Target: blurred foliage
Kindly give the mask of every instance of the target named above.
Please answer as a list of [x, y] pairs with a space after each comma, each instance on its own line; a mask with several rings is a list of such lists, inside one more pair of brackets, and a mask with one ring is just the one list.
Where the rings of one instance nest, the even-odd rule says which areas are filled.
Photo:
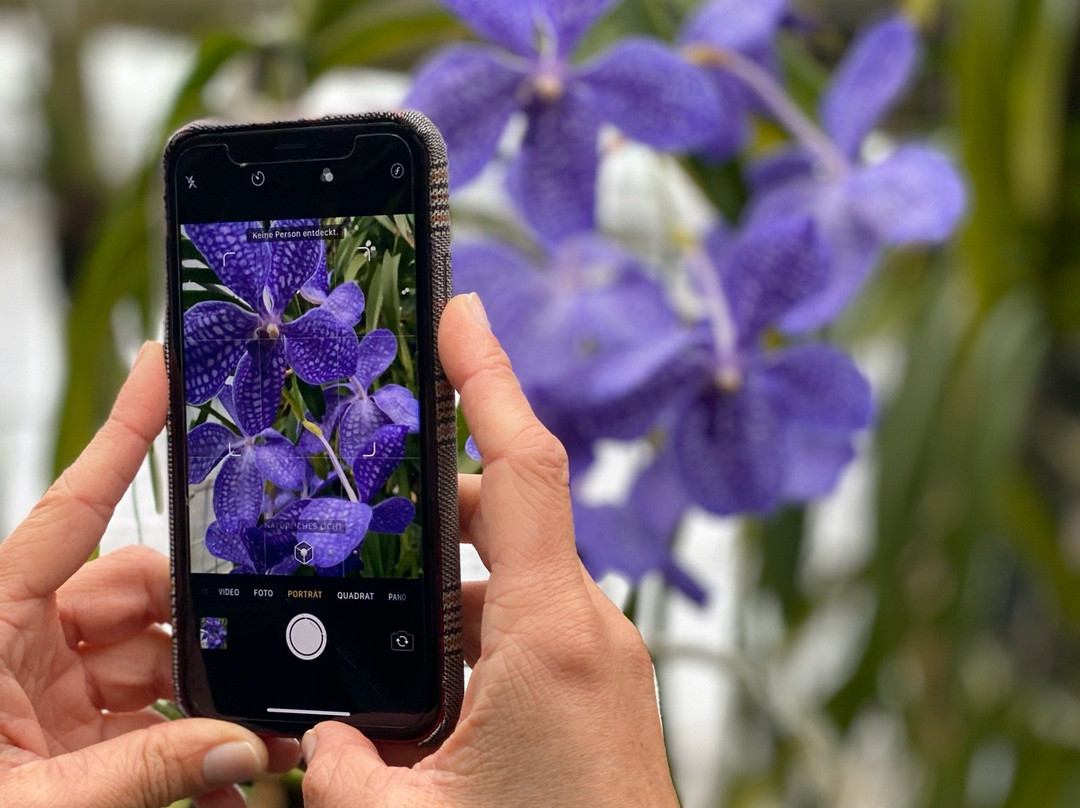
[[[896, 389], [884, 402], [871, 450], [875, 470], [872, 551], [866, 562], [823, 583], [806, 575], [809, 514], [793, 510], [752, 526], [747, 538], [754, 581], [744, 583], [747, 612], [775, 602], [784, 629], [764, 660], [751, 660], [750, 671], [786, 660], [815, 617], [844, 594], [866, 595], [873, 608], [844, 679], [804, 708], [838, 760], [855, 743], [856, 727], [869, 716], [887, 716], [898, 728], [914, 773], [890, 806], [1056, 808], [1080, 803], [1080, 535], [1080, 233], [1080, 4], [1073, 0], [910, 0], [904, 5], [928, 33], [925, 76], [908, 104], [894, 115], [896, 130], [932, 130], [962, 157], [975, 200], [964, 237], [946, 255], [909, 255], [891, 260], [837, 334], [855, 347], [886, 345], [899, 370]], [[467, 34], [432, 0], [312, 0], [293, 4], [276, 39], [242, 29], [200, 31], [197, 56], [161, 130], [161, 142], [182, 122], [210, 113], [207, 89], [227, 73], [245, 75], [251, 98], [285, 105], [331, 69], [366, 66], [407, 70], [434, 47]], [[55, 456], [58, 469], [72, 459], [104, 416], [122, 376], [112, 317], [119, 303], [135, 302], [147, 334], [157, 333], [163, 283], [160, 165], [154, 158], [118, 193], [82, 174], [75, 205], [105, 206], [86, 248], [72, 259], [67, 388]], [[762, 720], [762, 698], [742, 698], [731, 734], [757, 749], [719, 767], [716, 806], [860, 804], [841, 797], [843, 774], [819, 776], [799, 728]], [[796, 98], [809, 108], [856, 26], [893, 3], [807, 0], [796, 5], [813, 27], [785, 40], [782, 59]], [[692, 0], [625, 0], [586, 41], [587, 53], [631, 32], [670, 37]], [[744, 202], [737, 166], [716, 167], [687, 159], [685, 169], [723, 211], [734, 216]], [[57, 195], [75, 191], [58, 179], [86, 145], [63, 137], [85, 111], [78, 104], [53, 119], [56, 170], [50, 173]], [[999, 793], [979, 788], [988, 759], [1005, 772]], [[761, 148], [778, 135], [762, 126]], [[56, 79], [70, 82], [78, 60]]]

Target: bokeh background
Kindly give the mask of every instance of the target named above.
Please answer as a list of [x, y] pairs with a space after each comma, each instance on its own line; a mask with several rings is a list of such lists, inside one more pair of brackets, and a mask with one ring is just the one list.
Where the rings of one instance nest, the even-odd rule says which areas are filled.
[[[880, 415], [835, 494], [814, 506], [750, 520], [726, 520], [695, 512], [676, 549], [680, 562], [707, 586], [708, 602], [698, 607], [650, 576], [635, 590], [614, 575], [602, 582], [609, 594], [632, 610], [655, 656], [673, 771], [686, 807], [1053, 808], [1080, 804], [1080, 8], [1074, 0], [798, 0], [793, 4], [809, 24], [780, 43], [788, 87], [808, 107], [860, 26], [898, 8], [917, 22], [927, 41], [919, 82], [889, 119], [890, 131], [927, 136], [958, 159], [972, 195], [963, 230], [947, 249], [893, 254], [830, 337], [849, 348], [874, 384]], [[188, 0], [0, 0], [0, 536], [10, 530], [99, 425], [141, 340], [161, 332], [164, 245], [159, 153], [170, 131], [195, 117], [274, 118], [394, 107], [406, 96], [410, 71], [433, 47], [469, 36], [463, 26], [431, 0]], [[601, 225], [612, 238], [635, 245], [652, 189], [663, 183], [689, 227], [708, 216], [698, 188], [671, 179], [664, 164], [627, 145], [608, 155], [601, 178]], [[104, 550], [132, 541], [167, 547], [160, 443], [107, 535]], [[636, 31], [669, 38], [691, 0], [626, 0], [588, 37], [586, 51]], [[516, 234], [504, 217], [498, 183], [482, 180], [456, 200], [457, 232]], [[601, 499], [624, 486], [638, 457], [634, 446], [602, 445], [600, 473], [590, 483]], [[298, 805], [297, 776], [256, 785], [252, 805]], [[467, 575], [483, 573], [466, 557]]]

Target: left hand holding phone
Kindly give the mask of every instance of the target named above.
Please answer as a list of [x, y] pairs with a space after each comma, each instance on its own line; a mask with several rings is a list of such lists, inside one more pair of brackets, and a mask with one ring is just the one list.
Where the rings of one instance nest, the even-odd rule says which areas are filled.
[[104, 806], [156, 808], [194, 794], [200, 808], [230, 808], [246, 804], [234, 783], [247, 781], [264, 772], [289, 770], [299, 760], [299, 746], [292, 738], [262, 738], [233, 724], [203, 719], [168, 720], [149, 707], [155, 700], [172, 698], [171, 639], [159, 624], [170, 620], [170, 578], [167, 558], [145, 547], [132, 547], [85, 564], [101, 537], [115, 507], [133, 479], [151, 443], [164, 425], [168, 395], [161, 345], [145, 344], [108, 420], [76, 462], [63, 473], [28, 516], [0, 546], [0, 805], [24, 808], [100, 808]]

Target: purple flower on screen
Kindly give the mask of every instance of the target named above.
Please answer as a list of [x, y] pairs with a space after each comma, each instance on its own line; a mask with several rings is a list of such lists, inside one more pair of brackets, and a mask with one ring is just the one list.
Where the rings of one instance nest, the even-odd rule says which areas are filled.
[[[234, 378], [234, 407], [250, 433], [271, 427], [280, 402], [287, 367], [291, 367], [298, 377], [311, 384], [322, 385], [349, 375], [356, 366], [359, 344], [353, 328], [363, 315], [364, 295], [357, 285], [345, 282], [328, 295], [324, 304], [287, 321], [284, 314], [302, 286], [320, 272], [325, 272], [325, 249], [322, 240], [248, 242], [248, 229], [260, 229], [257, 222], [235, 223], [186, 225], [185, 232], [236, 301], [203, 301], [193, 306], [184, 316], [184, 367], [186, 399], [192, 404], [202, 404], [217, 395], [231, 374]], [[318, 220], [277, 221], [279, 226], [314, 227]]]
[[[304, 565], [311, 566], [318, 575], [339, 575], [358, 566], [359, 552], [367, 532], [401, 534], [413, 521], [417, 513], [413, 502], [404, 496], [389, 496], [376, 503], [370, 503], [385, 485], [404, 458], [407, 427], [387, 424], [374, 432], [375, 450], [367, 457], [361, 456], [352, 464], [353, 482], [337, 478], [347, 494], [344, 498], [334, 495], [297, 498], [285, 504], [274, 515], [224, 519], [215, 501], [216, 520], [207, 529], [206, 547], [213, 556], [233, 562], [235, 573], [289, 575]], [[299, 556], [295, 551], [301, 542], [310, 548], [310, 555]]]
[[208, 650], [215, 650], [227, 648], [227, 622], [226, 618], [210, 617], [203, 617], [200, 622], [200, 648]]
[[542, 236], [557, 240], [594, 228], [595, 188], [599, 161], [598, 134], [602, 123], [614, 124], [629, 137], [665, 151], [691, 148], [707, 143], [721, 125], [712, 85], [701, 73], [660, 43], [644, 38], [628, 38], [586, 65], [571, 65], [570, 56], [583, 35], [617, 0], [516, 0], [507, 3], [488, 0], [443, 0], [444, 4], [492, 44], [461, 44], [443, 50], [422, 68], [404, 105], [424, 111], [444, 133], [449, 151], [452, 183], [459, 187], [475, 177], [491, 159], [512, 115], [523, 111], [528, 121], [521, 152], [511, 170], [511, 190], [523, 216]]
[[308, 464], [292, 442], [275, 430], [269, 428], [251, 432], [233, 404], [233, 385], [227, 385], [219, 392], [219, 399], [239, 430], [239, 434], [219, 423], [207, 422], [193, 428], [188, 435], [188, 484], [200, 483], [221, 463], [221, 468], [214, 481], [213, 506], [216, 518], [224, 528], [237, 530], [244, 526], [254, 525], [262, 509], [265, 484], [267, 480], [283, 490], [300, 490], [304, 484]]
[[[771, 71], [775, 70], [774, 42], [777, 31], [787, 18], [787, 0], [713, 0], [702, 6], [687, 19], [678, 37], [680, 44], [692, 55], [695, 46], [703, 46], [741, 54]], [[703, 151], [715, 158], [728, 158], [746, 144], [750, 134], [750, 117], [758, 104], [752, 92], [743, 82], [721, 67], [712, 66], [703, 68], [714, 86], [719, 112], [719, 124]]]
[[386, 384], [373, 392], [369, 392], [373, 383], [387, 371], [397, 355], [399, 347], [397, 335], [386, 329], [377, 329], [366, 334], [360, 343], [357, 363], [346, 381], [336, 390], [331, 389], [327, 394], [330, 409], [323, 425], [328, 431], [338, 430], [339, 452], [343, 458], [352, 459], [369, 449], [373, 433], [380, 427], [390, 424], [399, 424], [407, 427], [409, 433], [419, 432], [419, 403], [410, 390], [397, 384]]
[[873, 408], [870, 385], [847, 356], [832, 348], [814, 344], [798, 344], [769, 349], [766, 338], [769, 329], [825, 286], [829, 277], [828, 253], [810, 219], [770, 220], [734, 238], [719, 230], [707, 241], [706, 248], [690, 258], [707, 317], [694, 328], [696, 349], [669, 356], [671, 363], [688, 363], [697, 369], [697, 379], [687, 387], [689, 395], [674, 397], [665, 418], [670, 424], [670, 443], [683, 484], [691, 500], [715, 514], [766, 513], [785, 502], [805, 501], [828, 494], [853, 456], [853, 434], [871, 424]]
[[674, 561], [671, 549], [680, 521], [690, 502], [680, 480], [673, 453], [663, 450], [639, 476], [623, 505], [586, 506], [575, 500], [574, 519], [578, 548], [583, 562], [592, 576], [597, 579], [608, 571], [624, 574], [636, 585], [648, 572], [661, 571], [668, 583], [699, 603], [704, 601], [705, 593], [699, 584]]
[[751, 183], [757, 194], [749, 216], [752, 223], [783, 216], [810, 215], [816, 221], [831, 252], [832, 267], [827, 284], [786, 313], [779, 325], [792, 334], [816, 328], [834, 319], [859, 291], [886, 247], [914, 244], [940, 244], [950, 239], [966, 209], [966, 189], [953, 163], [941, 153], [919, 144], [902, 145], [881, 162], [866, 164], [858, 157], [863, 143], [911, 81], [920, 51], [916, 32], [907, 21], [896, 16], [864, 32], [842, 63], [821, 102], [820, 116], [832, 145], [833, 156], [817, 154], [803, 148], [787, 148], [758, 162], [751, 172]]

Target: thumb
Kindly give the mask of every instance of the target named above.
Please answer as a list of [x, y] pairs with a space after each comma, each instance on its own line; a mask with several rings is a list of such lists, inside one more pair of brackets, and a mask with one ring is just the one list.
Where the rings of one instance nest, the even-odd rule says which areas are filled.
[[355, 729], [339, 722], [324, 722], [306, 733], [302, 742], [302, 749], [307, 766], [303, 782], [304, 804], [328, 808], [352, 808], [356, 806], [401, 805], [398, 798], [380, 775], [388, 775], [390, 770], [371, 741]]
[[256, 735], [232, 724], [202, 719], [185, 719], [155, 725], [70, 753], [24, 765], [10, 771], [0, 779], [0, 804], [32, 808], [50, 808], [59, 804], [69, 808], [161, 808], [183, 798], [208, 792], [233, 783], [249, 781], [267, 769], [269, 757], [266, 747]]

